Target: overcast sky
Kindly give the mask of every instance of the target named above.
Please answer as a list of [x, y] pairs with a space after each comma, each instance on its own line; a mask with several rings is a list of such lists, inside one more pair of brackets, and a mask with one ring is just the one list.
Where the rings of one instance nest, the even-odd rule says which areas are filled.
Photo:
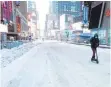
[[[39, 19], [40, 25], [40, 29], [43, 30], [45, 26], [45, 19], [47, 12], [48, 14], [49, 8], [49, 0], [36, 0], [37, 9], [39, 13]], [[42, 31], [42, 33], [43, 33], [43, 32]]]

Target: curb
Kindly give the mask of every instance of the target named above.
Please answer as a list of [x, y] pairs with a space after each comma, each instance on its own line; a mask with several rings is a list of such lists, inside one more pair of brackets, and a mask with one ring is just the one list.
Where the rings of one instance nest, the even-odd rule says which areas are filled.
[[[111, 47], [109, 46], [105, 47], [107, 46], [100, 46], [97, 48], [100, 48], [111, 49]], [[87, 44], [81, 44], [73, 43], [67, 42], [70, 44], [80, 45], [91, 46]]]
[[[97, 48], [103, 48], [110, 49], [110, 45], [109, 47], [104, 46], [100, 46]], [[89, 46], [91, 45], [87, 45], [85, 46]]]

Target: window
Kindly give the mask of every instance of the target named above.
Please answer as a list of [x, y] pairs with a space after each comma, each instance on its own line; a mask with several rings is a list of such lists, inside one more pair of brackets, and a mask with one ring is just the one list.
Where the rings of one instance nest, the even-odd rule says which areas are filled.
[[68, 10], [66, 9], [66, 5], [64, 5], [64, 11]]
[[72, 6], [71, 9], [72, 12], [75, 12], [75, 6]]

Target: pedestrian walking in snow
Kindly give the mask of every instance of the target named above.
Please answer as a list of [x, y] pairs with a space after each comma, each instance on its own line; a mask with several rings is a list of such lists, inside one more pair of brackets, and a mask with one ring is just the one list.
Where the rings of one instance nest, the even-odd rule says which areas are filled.
[[31, 41], [31, 34], [29, 37], [29, 41]]
[[[95, 36], [90, 39], [91, 47], [93, 54], [91, 60], [92, 61], [96, 60], [95, 57], [96, 52], [97, 54], [97, 47], [99, 46], [99, 42], [98, 35], [97, 33], [94, 35]], [[97, 61], [98, 61], [99, 60], [97, 60]]]

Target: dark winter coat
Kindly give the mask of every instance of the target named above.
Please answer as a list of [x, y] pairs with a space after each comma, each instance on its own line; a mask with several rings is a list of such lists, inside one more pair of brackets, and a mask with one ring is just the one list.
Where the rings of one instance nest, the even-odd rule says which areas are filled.
[[99, 39], [94, 37], [93, 36], [90, 40], [91, 46], [91, 48], [97, 48], [99, 45]]

